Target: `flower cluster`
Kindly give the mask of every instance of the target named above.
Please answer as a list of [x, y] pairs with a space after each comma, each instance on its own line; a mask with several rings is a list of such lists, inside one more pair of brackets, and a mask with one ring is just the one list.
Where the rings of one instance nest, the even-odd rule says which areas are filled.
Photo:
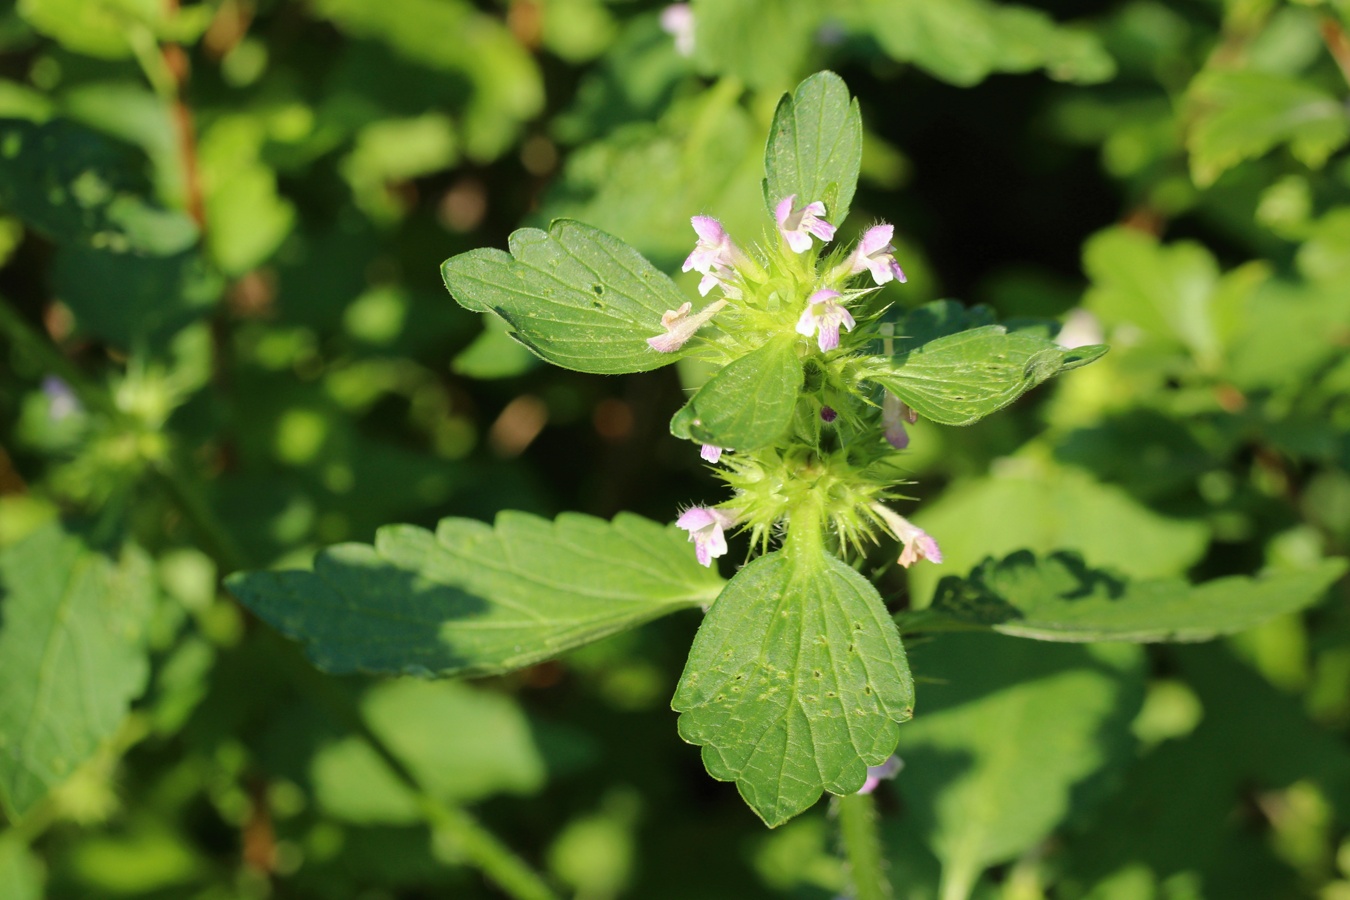
[[[852, 351], [877, 334], [877, 310], [862, 299], [889, 282], [905, 283], [906, 275], [894, 257], [894, 226], [882, 222], [866, 229], [849, 252], [826, 250], [837, 234], [824, 201], [792, 195], [781, 198], [772, 208], [778, 246], [749, 253], [740, 247], [716, 218], [696, 215], [690, 220], [697, 239], [681, 270], [700, 274], [699, 295], [718, 295], [695, 313], [692, 302], [666, 312], [660, 321], [664, 332], [647, 339], [651, 349], [663, 353], [679, 352], [712, 319], [725, 311], [719, 335], [699, 345], [724, 362], [753, 345], [790, 330], [813, 341], [822, 355], [812, 415], [819, 420], [815, 430], [833, 433], [845, 427], [892, 451], [906, 448], [910, 439], [905, 427], [917, 417], [900, 399], [886, 392], [875, 401], [854, 401], [838, 393], [848, 381], [838, 373]], [[879, 501], [895, 496], [857, 471], [850, 486], [848, 462], [831, 464], [829, 484], [809, 475], [821, 465], [786, 448], [724, 457], [724, 448], [705, 442], [699, 451], [746, 503], [745, 508], [694, 506], [681, 514], [676, 524], [688, 532], [699, 562], [706, 566], [727, 552], [726, 531], [744, 526], [765, 543], [803, 498], [799, 493], [770, 490], [764, 497], [746, 485], [784, 484], [795, 481], [810, 485], [802, 490], [834, 491], [818, 498], [842, 543], [855, 545], [880, 531], [888, 532], [904, 546], [898, 562], [906, 567], [922, 559], [941, 563], [941, 551], [931, 537]], [[860, 289], [851, 284], [860, 275], [870, 276], [871, 285]], [[842, 333], [860, 334], [844, 347]], [[840, 420], [843, 409], [853, 410], [853, 417]]]

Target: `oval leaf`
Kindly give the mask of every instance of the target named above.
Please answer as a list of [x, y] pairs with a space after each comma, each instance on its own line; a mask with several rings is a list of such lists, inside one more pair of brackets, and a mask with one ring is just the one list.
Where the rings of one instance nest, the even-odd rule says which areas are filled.
[[724, 367], [708, 381], [672, 419], [671, 430], [676, 436], [735, 450], [748, 451], [772, 444], [780, 438], [790, 425], [803, 381], [803, 372], [795, 338], [786, 337], [768, 343]]
[[700, 628], [671, 706], [678, 712], [680, 737], [703, 748], [702, 756], [709, 773], [718, 780], [735, 781], [744, 799], [769, 826], [777, 826], [811, 806], [825, 790], [843, 795], [860, 789], [868, 766], [883, 763], [895, 748], [900, 724], [912, 716], [913, 687], [900, 637], [873, 585], [834, 556], [802, 563], [776, 551], [751, 562], [729, 582]]
[[556, 220], [547, 232], [531, 228], [516, 230], [509, 239], [510, 254], [491, 249], [474, 250], [448, 259], [441, 265], [444, 282], [456, 301], [472, 311], [496, 313], [509, 324], [511, 335], [543, 359], [561, 367], [590, 373], [611, 374], [646, 371], [675, 362], [680, 353], [659, 353], [648, 346], [647, 339], [665, 333], [660, 319], [666, 311], [678, 309], [685, 299], [673, 282], [628, 244], [602, 231], [574, 220]]
[[326, 671], [432, 675], [489, 675], [519, 668], [680, 609], [710, 603], [723, 584], [716, 572], [699, 565], [684, 533], [634, 515], [620, 515], [610, 522], [579, 514], [563, 514], [554, 523], [522, 512], [499, 514], [493, 527], [471, 519], [443, 519], [435, 534], [407, 524], [381, 528], [374, 545], [342, 544], [320, 553], [312, 572], [296, 571], [238, 573], [226, 585], [242, 602], [278, 630], [302, 642], [313, 664]]
[[829, 221], [838, 226], [846, 218], [856, 187], [862, 156], [862, 123], [857, 101], [852, 99], [843, 80], [833, 72], [821, 71], [801, 82], [792, 95], [784, 95], [776, 110], [766, 148], [764, 194], [770, 212], [783, 197], [796, 194], [799, 205], [819, 200], [825, 204]]

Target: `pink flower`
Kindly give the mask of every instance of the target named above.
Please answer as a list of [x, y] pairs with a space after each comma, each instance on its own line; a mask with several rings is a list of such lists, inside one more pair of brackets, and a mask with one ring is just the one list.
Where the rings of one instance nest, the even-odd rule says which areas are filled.
[[690, 315], [692, 304], [688, 302], [682, 304], [678, 310], [669, 310], [661, 317], [661, 324], [667, 331], [663, 334], [647, 339], [648, 345], [654, 350], [665, 353], [677, 351], [709, 320], [728, 303], [725, 299], [714, 301], [696, 314]]
[[882, 420], [885, 427], [884, 438], [893, 447], [898, 450], [903, 450], [908, 446], [909, 437], [905, 428], [905, 422], [914, 423], [917, 419], [917, 413], [911, 409], [902, 401], [890, 392], [886, 392], [883, 399], [882, 410]]
[[882, 780], [891, 780], [903, 769], [904, 763], [897, 755], [893, 755], [880, 765], [868, 767], [866, 780], [863, 785], [856, 793], [861, 794], [870, 794], [877, 788]]
[[710, 463], [714, 464], [718, 463], [723, 452], [723, 448], [709, 444], [702, 444], [700, 452], [701, 458]]
[[726, 293], [734, 299], [740, 298], [740, 290], [731, 283], [735, 275], [737, 265], [745, 256], [716, 219], [705, 216], [693, 216], [691, 223], [698, 237], [695, 247], [683, 264], [682, 271], [696, 270], [704, 275], [699, 286], [700, 295], [706, 296], [716, 286], [720, 285]]
[[827, 289], [815, 291], [808, 299], [808, 303], [797, 324], [796, 331], [805, 336], [817, 335], [818, 345], [823, 353], [839, 347], [839, 334], [840, 328], [851, 331], [856, 323], [850, 313], [837, 300], [842, 296], [839, 292]]
[[925, 559], [935, 563], [940, 563], [944, 560], [941, 551], [936, 541], [924, 531], [887, 507], [879, 503], [875, 503], [870, 506], [891, 532], [903, 545], [901, 554], [898, 560], [899, 564], [907, 568], [916, 562]]
[[894, 279], [901, 283], [906, 282], [906, 276], [892, 255], [895, 249], [891, 244], [894, 229], [892, 225], [883, 223], [869, 228], [862, 236], [848, 260], [850, 274], [858, 274], [865, 270], [870, 271], [877, 285], [882, 285]]
[[826, 210], [823, 202], [815, 201], [800, 208], [794, 208], [795, 194], [783, 198], [775, 207], [775, 216], [780, 233], [793, 251], [800, 254], [811, 249], [811, 235], [826, 243], [834, 238], [835, 227], [825, 220]]
[[724, 529], [735, 525], [735, 518], [722, 510], [713, 507], [695, 506], [684, 512], [676, 522], [676, 526], [689, 532], [689, 540], [695, 543], [697, 560], [704, 566], [710, 566], [712, 559], [724, 555], [727, 551]]
[[694, 16], [689, 3], [675, 3], [664, 8], [660, 15], [660, 23], [662, 30], [673, 36], [676, 51], [682, 56], [687, 57], [691, 56], [694, 50], [695, 30]]

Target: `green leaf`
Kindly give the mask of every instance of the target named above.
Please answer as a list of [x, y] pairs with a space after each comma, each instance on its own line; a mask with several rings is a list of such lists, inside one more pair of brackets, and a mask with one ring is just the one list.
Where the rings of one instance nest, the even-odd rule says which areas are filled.
[[1348, 567], [1343, 559], [1326, 560], [1311, 570], [1255, 576], [1230, 576], [1193, 586], [1180, 579], [1130, 581], [1107, 571], [1088, 567], [1079, 554], [1059, 552], [1039, 559], [1030, 551], [1020, 551], [1001, 560], [987, 559], [965, 579], [952, 576], [942, 578], [933, 606], [901, 621], [903, 629], [912, 624], [923, 630], [932, 619], [987, 628], [1013, 636], [1065, 642], [1120, 641], [1138, 642], [1201, 641], [1246, 630], [1274, 617], [1303, 608], [1319, 600]]
[[694, 57], [703, 73], [734, 77], [755, 88], [776, 91], [788, 87], [802, 72], [827, 9], [813, 0], [693, 0], [692, 5], [695, 30]]
[[967, 573], [988, 556], [1002, 557], [1024, 548], [1043, 555], [1059, 550], [1076, 550], [1093, 566], [1101, 566], [1141, 580], [1177, 576], [1200, 559], [1208, 543], [1209, 529], [1203, 522], [1174, 519], [1154, 512], [1117, 486], [1102, 484], [1076, 469], [1033, 465], [1022, 459], [1007, 460], [997, 474], [954, 485], [936, 501], [925, 505], [911, 518], [939, 542], [945, 557], [941, 566], [916, 566], [909, 571], [910, 589], [919, 606], [926, 604], [942, 574], [949, 572]]
[[780, 200], [795, 193], [798, 206], [818, 200], [824, 202], [829, 220], [838, 226], [845, 220], [855, 191], [862, 158], [862, 122], [857, 100], [852, 100], [844, 81], [833, 72], [821, 71], [804, 80], [791, 95], [785, 95], [776, 109], [765, 152], [764, 199], [771, 213]]
[[1012, 859], [1040, 843], [1071, 814], [1104, 794], [1099, 777], [1125, 764], [1133, 747], [1129, 726], [1143, 699], [1143, 653], [1126, 645], [1091, 647], [1033, 644], [987, 635], [946, 635], [914, 651], [913, 669], [926, 682], [919, 715], [901, 731], [898, 752], [907, 765], [895, 784], [943, 865], [941, 897], [965, 899], [985, 867]]
[[[544, 761], [535, 745], [528, 720], [510, 697], [499, 693], [475, 689], [455, 681], [429, 682], [403, 679], [385, 682], [372, 687], [361, 699], [361, 710], [372, 730], [418, 779], [418, 784], [434, 797], [456, 804], [476, 802], [498, 793], [530, 794], [542, 787], [546, 776]], [[352, 822], [410, 824], [421, 820], [417, 797], [361, 738], [350, 736], [322, 747], [310, 763], [316, 799], [329, 814]]]
[[197, 229], [186, 215], [153, 206], [143, 198], [150, 192], [145, 160], [140, 151], [69, 120], [59, 119], [42, 124], [19, 120], [0, 120], [0, 204], [58, 242], [80, 242], [117, 252], [133, 251], [166, 256], [186, 250], [197, 240]]
[[4, 885], [3, 897], [7, 900], [42, 900], [44, 895], [43, 886], [43, 866], [18, 835], [12, 830], [0, 838], [0, 885]]
[[894, 749], [900, 724], [912, 715], [913, 687], [899, 635], [873, 585], [834, 556], [801, 562], [777, 551], [757, 559], [738, 572], [719, 597], [698, 632], [671, 706], [678, 712], [680, 737], [703, 746], [702, 756], [709, 773], [719, 780], [734, 781], [745, 800], [770, 827], [781, 824], [814, 804], [823, 790], [845, 795], [861, 788], [868, 765], [880, 765]]
[[1288, 144], [1295, 158], [1313, 168], [1320, 168], [1331, 154], [1350, 140], [1350, 117], [1338, 99], [1305, 81], [1278, 74], [1258, 71], [1206, 71], [1196, 78], [1188, 91], [1194, 108], [1187, 140], [1193, 178], [1202, 187], [1212, 184], [1222, 173], [1246, 159], [1258, 158], [1281, 144]]
[[913, 350], [900, 352], [891, 359], [878, 359], [880, 366], [869, 376], [926, 418], [946, 425], [968, 425], [1012, 403], [1022, 394], [1061, 372], [1092, 362], [1108, 350], [1103, 344], [1067, 350], [1032, 332], [1008, 332], [1004, 326], [988, 325], [935, 339]]
[[261, 160], [266, 136], [263, 123], [257, 116], [229, 115], [216, 120], [202, 137], [198, 153], [205, 206], [207, 244], [212, 257], [225, 273], [236, 276], [250, 271], [268, 260], [291, 232], [297, 215], [294, 206], [279, 194], [275, 172]]
[[410, 525], [392, 525], [378, 530], [375, 545], [343, 544], [325, 550], [315, 561], [314, 571], [253, 572], [231, 575], [226, 585], [249, 608], [286, 635], [301, 641], [315, 666], [334, 673], [364, 672], [447, 676], [496, 674], [529, 665], [678, 610], [705, 604], [715, 598], [723, 582], [716, 572], [699, 565], [684, 532], [624, 513], [609, 522], [578, 514], [563, 514], [554, 523], [525, 513], [508, 512], [499, 515], [494, 526], [468, 519], [443, 519], [435, 534]]
[[795, 337], [783, 337], [771, 341], [729, 364], [715, 374], [672, 419], [671, 430], [676, 436], [735, 450], [748, 451], [771, 444], [781, 438], [791, 422], [803, 381], [803, 372]]
[[494, 249], [478, 249], [450, 258], [441, 267], [446, 286], [461, 305], [476, 312], [494, 312], [510, 324], [513, 336], [542, 358], [562, 367], [600, 375], [653, 370], [676, 360], [680, 353], [660, 353], [648, 346], [647, 339], [663, 333], [662, 316], [686, 302], [672, 281], [626, 243], [600, 230], [573, 220], [558, 220], [546, 232], [531, 228], [516, 230], [509, 239], [510, 254]]
[[16, 8], [19, 14], [38, 31], [54, 39], [70, 51], [106, 59], [118, 59], [132, 56], [135, 48], [135, 37], [138, 31], [146, 38], [152, 40], [170, 8], [153, 0], [18, 0]]
[[11, 818], [22, 815], [87, 759], [117, 730], [132, 700], [143, 691], [149, 671], [144, 645], [146, 627], [155, 594], [152, 568], [143, 554], [129, 546], [117, 562], [90, 549], [81, 538], [52, 523], [0, 552], [0, 804]]
[[495, 316], [488, 316], [483, 319], [484, 329], [469, 345], [455, 356], [451, 363], [451, 368], [455, 373], [475, 379], [484, 380], [518, 376], [538, 365], [539, 360], [522, 345], [510, 338], [505, 321]]

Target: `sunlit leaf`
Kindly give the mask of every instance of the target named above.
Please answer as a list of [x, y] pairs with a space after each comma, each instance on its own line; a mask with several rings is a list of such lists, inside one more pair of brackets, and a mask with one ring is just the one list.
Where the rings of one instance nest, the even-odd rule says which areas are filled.
[[803, 371], [794, 336], [774, 340], [734, 361], [716, 373], [673, 418], [671, 428], [676, 436], [735, 450], [751, 450], [771, 444], [783, 436], [791, 422], [803, 379]]
[[857, 101], [852, 99], [842, 79], [832, 72], [824, 71], [815, 74], [801, 83], [791, 95], [785, 95], [777, 107], [765, 151], [765, 200], [771, 212], [779, 201], [790, 195], [796, 195], [798, 206], [819, 200], [824, 203], [829, 221], [837, 225], [846, 219], [855, 190], [862, 157], [862, 123]]

